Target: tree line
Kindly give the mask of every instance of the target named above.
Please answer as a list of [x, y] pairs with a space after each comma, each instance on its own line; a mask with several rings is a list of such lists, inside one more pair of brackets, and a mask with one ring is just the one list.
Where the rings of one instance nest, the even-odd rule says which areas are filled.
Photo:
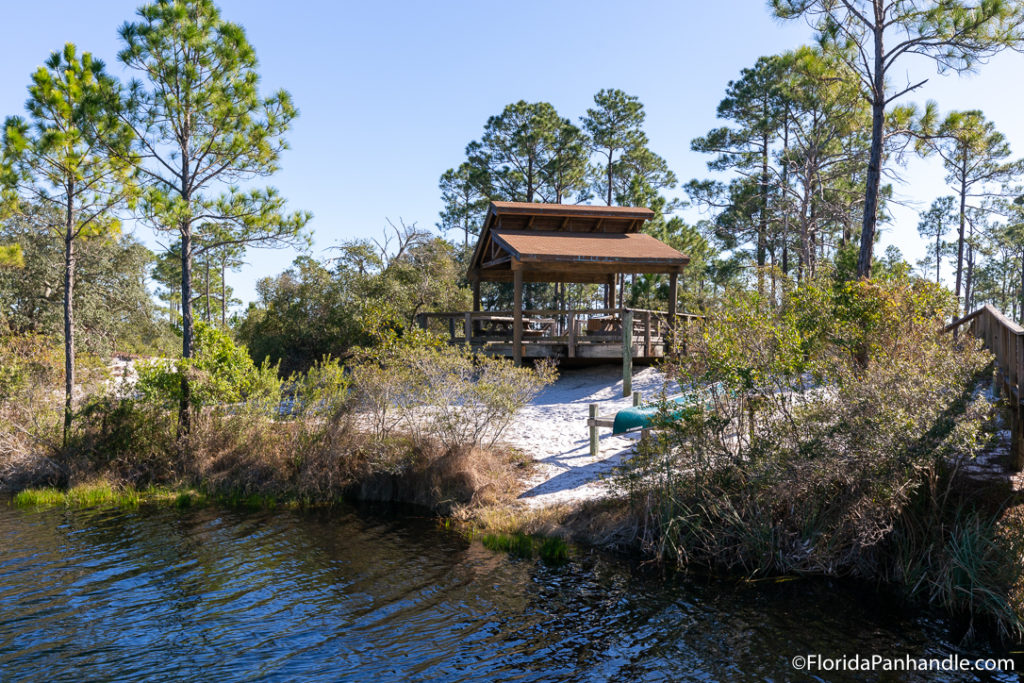
[[[931, 157], [947, 171], [947, 186], [920, 218], [919, 232], [930, 246], [919, 267], [921, 277], [950, 278], [964, 309], [989, 300], [1019, 317], [1024, 315], [1024, 205], [1017, 184], [1022, 171], [1005, 138], [981, 111], [940, 112], [937, 104], [906, 101], [924, 82], [900, 84], [895, 78], [912, 55], [928, 57], [942, 70], [971, 71], [1001, 49], [1021, 47], [1023, 3], [1001, 0], [932, 2], [896, 0], [774, 0], [771, 10], [782, 19], [805, 19], [816, 32], [814, 44], [758, 59], [727, 85], [717, 111], [722, 124], [692, 139], [691, 149], [708, 157], [708, 177], [679, 182], [666, 160], [651, 147], [641, 99], [617, 88], [602, 89], [576, 119], [564, 116], [551, 103], [516, 101], [483, 122], [481, 133], [465, 146], [462, 162], [441, 174], [439, 229], [450, 241], [403, 223], [376, 239], [351, 239], [321, 260], [303, 256], [286, 272], [258, 283], [258, 300], [232, 321], [228, 274], [243, 265], [247, 248], [305, 246], [309, 213], [290, 210], [279, 192], [258, 182], [277, 171], [297, 109], [287, 91], [262, 92], [256, 55], [242, 27], [224, 19], [211, 0], [156, 0], [121, 27], [118, 61], [135, 76], [121, 83], [92, 55], [66, 44], [31, 76], [25, 113], [4, 121], [0, 263], [4, 323], [9, 330], [61, 330], [65, 353], [66, 429], [73, 413], [76, 331], [132, 325], [166, 341], [167, 322], [179, 331], [182, 359], [193, 357], [195, 320], [232, 328], [260, 361], [264, 355], [297, 368], [365, 342], [365, 311], [387, 309], [406, 326], [418, 312], [466, 305], [464, 268], [488, 204], [493, 200], [647, 206], [656, 212], [644, 229], [692, 257], [680, 286], [684, 307], [711, 311], [729, 290], [755, 287], [763, 294], [815, 276], [824, 266], [852, 279], [906, 266], [897, 250], [874, 259], [878, 230], [888, 222], [895, 178], [908, 154]], [[586, 306], [601, 302], [597, 285], [528, 285], [527, 307]], [[656, 274], [621, 279], [627, 303], [655, 309], [667, 301], [667, 282]], [[161, 255], [150, 254], [120, 229], [127, 219], [152, 228], [166, 242]], [[512, 303], [508, 286], [491, 283], [483, 293], [486, 306], [505, 307]], [[181, 374], [180, 433], [189, 432], [189, 381]], [[167, 317], [162, 328], [146, 291], [147, 277], [155, 283]], [[688, 204], [700, 218], [688, 223], [679, 213]]]
[[[815, 44], [760, 58], [728, 85], [716, 112], [724, 124], [692, 140], [691, 149], [710, 156], [711, 177], [689, 180], [682, 187], [689, 204], [706, 216], [691, 226], [671, 214], [685, 203], [667, 196], [677, 179], [663, 158], [652, 151], [643, 130], [644, 108], [637, 98], [615, 89], [601, 90], [577, 124], [560, 116], [549, 102], [515, 102], [485, 122], [482, 135], [465, 147], [465, 162], [442, 173], [440, 229], [460, 235], [465, 250], [479, 231], [487, 205], [492, 200], [648, 205], [658, 214], [646, 229], [696, 257], [684, 286], [684, 301], [702, 308], [713, 304], [718, 289], [755, 281], [761, 292], [780, 276], [797, 280], [813, 277], [823, 262], [859, 278], [871, 276], [879, 228], [889, 222], [894, 184], [908, 155], [937, 158], [946, 171], [955, 239], [945, 247], [946, 217], [936, 206], [922, 213], [921, 235], [938, 246], [920, 267], [937, 268], [952, 248], [953, 289], [965, 309], [998, 293], [1005, 308], [1020, 309], [1015, 301], [1024, 298], [1024, 262], [1014, 238], [1018, 231], [1021, 163], [1013, 159], [1006, 139], [980, 111], [940, 112], [937, 103], [914, 104], [905, 100], [927, 81], [897, 85], [892, 76], [914, 55], [929, 58], [940, 71], [970, 72], [1000, 50], [1021, 48], [1024, 13], [1020, 2], [945, 2], [778, 0], [771, 9], [780, 19], [805, 19], [815, 31]], [[657, 276], [633, 279], [628, 295], [633, 302], [657, 299]], [[535, 295], [557, 302], [558, 290], [534, 285]], [[878, 267], [886, 268], [903, 260], [898, 252], [890, 249]], [[500, 286], [492, 286], [491, 304], [504, 305]], [[1011, 286], [1011, 260], [1016, 264], [1019, 286]]]
[[[79, 256], [89, 243], [114, 239], [124, 218], [130, 217], [170, 237], [170, 250], [178, 253], [168, 279], [176, 277], [180, 293], [181, 356], [187, 361], [193, 356], [195, 256], [220, 260], [222, 274], [248, 246], [283, 246], [301, 241], [309, 213], [287, 211], [284, 198], [272, 187], [241, 188], [277, 170], [281, 152], [288, 147], [284, 136], [297, 112], [286, 90], [261, 95], [256, 55], [241, 26], [225, 20], [211, 0], [161, 0], [139, 7], [135, 20], [121, 25], [119, 61], [136, 75], [123, 84], [107, 72], [102, 61], [68, 43], [32, 75], [25, 115], [8, 117], [3, 132], [3, 173], [6, 209], [41, 232], [50, 232], [62, 245], [63, 332], [65, 355], [65, 441], [72, 421], [75, 378], [76, 291], [88, 282], [79, 283]], [[190, 430], [189, 375], [182, 372], [179, 423], [183, 436]], [[206, 295], [207, 316], [212, 300]]]

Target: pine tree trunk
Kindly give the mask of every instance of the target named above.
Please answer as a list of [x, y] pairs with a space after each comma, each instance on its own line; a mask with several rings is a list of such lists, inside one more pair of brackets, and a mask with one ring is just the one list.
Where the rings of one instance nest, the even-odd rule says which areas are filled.
[[[782, 247], [781, 267], [783, 275], [788, 275], [789, 265], [788, 244], [789, 212], [783, 204], [782, 237], [783, 242]], [[782, 179], [782, 197], [785, 198], [786, 194], [789, 190], [788, 177], [788, 171], [789, 167], [788, 162], [783, 164]], [[788, 108], [787, 115], [784, 127], [783, 148], [783, 158], [786, 158], [788, 151]]]
[[526, 202], [533, 202], [534, 186], [534, 181], [533, 166], [534, 162], [532, 158], [528, 162], [527, 181], [526, 198]]
[[810, 223], [808, 200], [805, 193], [805, 195], [801, 202], [800, 213], [800, 252], [798, 281], [800, 281], [806, 276], [810, 275], [809, 271], [811, 258], [810, 253], [811, 248], [810, 239]]
[[[816, 266], [817, 258], [815, 250], [817, 247], [817, 233], [816, 229], [817, 221], [817, 203], [813, 198], [814, 194], [812, 194], [812, 199], [810, 205], [810, 213], [808, 229], [808, 236], [809, 244], [807, 264], [807, 275], [809, 279], [814, 277], [816, 270]], [[815, 194], [817, 189], [815, 184], [813, 186]]]
[[[961, 167], [960, 208], [959, 215], [958, 248], [955, 293], [958, 307], [960, 303], [960, 299], [963, 274], [966, 217], [965, 210], [967, 188], [966, 187], [966, 161], [964, 160]], [[966, 307], [962, 310], [966, 311]]]
[[[182, 314], [182, 358], [189, 361], [193, 356], [193, 337], [194, 333], [193, 314], [191, 302], [192, 298], [191, 280], [192, 276], [192, 241], [191, 226], [187, 219], [183, 219], [180, 225], [181, 238], [182, 294], [181, 308]], [[181, 380], [181, 394], [179, 408], [179, 415], [178, 434], [179, 438], [187, 436], [191, 429], [191, 387], [187, 371], [182, 373]]]
[[874, 31], [874, 92], [872, 96], [872, 140], [870, 149], [865, 192], [865, 198], [857, 273], [859, 278], [870, 278], [877, 221], [878, 199], [880, 191], [882, 156], [884, 138], [885, 80], [883, 34], [884, 27], [880, 17], [876, 17], [876, 27]]
[[607, 205], [611, 206], [613, 202], [613, 168], [612, 164], [613, 156], [613, 150], [608, 150], [607, 177]]
[[65, 362], [65, 399], [62, 443], [65, 448], [68, 444], [73, 414], [73, 394], [75, 382], [75, 356], [73, 294], [75, 282], [75, 274], [76, 256], [74, 248], [74, 225], [73, 190], [69, 190], [69, 197], [66, 208], [65, 225], [64, 301], [64, 340]]
[[1019, 312], [1022, 320], [1024, 320], [1024, 249], [1022, 249], [1021, 254], [1020, 288], [1020, 293], [1019, 297], [1020, 299]]
[[221, 317], [222, 329], [226, 331], [226, 309], [227, 305], [226, 290], [226, 256], [221, 261]]
[[769, 189], [768, 164], [768, 136], [763, 134], [762, 139], [761, 172], [760, 182], [761, 200], [756, 249], [756, 257], [758, 269], [758, 293], [763, 296], [764, 290], [764, 278], [763, 269], [766, 263], [766, 244], [768, 223]]
[[204, 322], [209, 325], [211, 321], [211, 307], [210, 284], [210, 267], [208, 258], [204, 258], [205, 293], [205, 299]]
[[964, 311], [966, 312], [972, 309], [973, 286], [974, 252], [972, 245], [968, 243], [967, 248], [967, 262], [964, 293], [965, 306]]

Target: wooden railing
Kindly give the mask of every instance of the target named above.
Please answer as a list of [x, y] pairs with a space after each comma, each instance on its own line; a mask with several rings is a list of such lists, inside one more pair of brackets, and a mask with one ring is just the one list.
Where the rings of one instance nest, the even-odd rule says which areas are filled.
[[1008, 396], [1020, 403], [1021, 397], [1021, 381], [1024, 376], [1024, 328], [1008, 318], [992, 305], [987, 304], [981, 308], [963, 317], [953, 321], [943, 329], [946, 333], [966, 326], [969, 332], [983, 341], [984, 345], [995, 354], [997, 367]]
[[475, 349], [510, 357], [518, 364], [526, 357], [561, 358], [604, 362], [613, 361], [621, 356], [623, 367], [623, 396], [630, 396], [633, 358], [654, 359], [678, 353], [686, 354], [689, 322], [702, 320], [704, 316], [682, 313], [672, 316], [666, 311], [631, 308], [602, 308], [598, 309], [549, 309], [525, 310], [518, 316], [512, 311], [420, 313], [417, 317], [418, 324], [426, 329], [432, 327], [438, 332], [447, 327], [450, 344], [464, 344]]
[[955, 331], [966, 325], [969, 332], [983, 341], [984, 346], [994, 353], [997, 368], [996, 386], [1006, 397], [1005, 413], [1008, 417], [1011, 435], [1010, 454], [1012, 467], [1018, 471], [1024, 469], [1024, 408], [1022, 402], [1021, 384], [1024, 374], [1024, 328], [1008, 318], [992, 305], [985, 306], [951, 323], [944, 328], [945, 332]]
[[[602, 308], [598, 309], [531, 309], [522, 311], [520, 338], [527, 344], [562, 344], [568, 346], [568, 355], [572, 358], [579, 343], [619, 342], [626, 336], [623, 321], [629, 319], [633, 322], [628, 336], [642, 345], [644, 356], [651, 356], [654, 345], [663, 343], [669, 331], [668, 312], [635, 308]], [[421, 313], [417, 317], [419, 324], [426, 329], [433, 320], [441, 323], [441, 330], [446, 327], [451, 343], [485, 344], [489, 342], [506, 342], [516, 337], [514, 311], [461, 311]], [[702, 316], [677, 312], [676, 319], [683, 332], [690, 320], [702, 319]], [[680, 342], [685, 345], [685, 334], [680, 334]]]

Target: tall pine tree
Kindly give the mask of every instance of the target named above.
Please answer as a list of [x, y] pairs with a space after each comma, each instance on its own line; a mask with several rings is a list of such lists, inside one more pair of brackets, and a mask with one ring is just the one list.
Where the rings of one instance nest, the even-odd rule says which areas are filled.
[[[142, 211], [155, 229], [175, 233], [181, 246], [182, 355], [186, 359], [193, 357], [193, 247], [205, 225], [233, 231], [232, 243], [239, 245], [278, 245], [296, 241], [310, 214], [285, 212], [285, 201], [273, 188], [238, 190], [238, 183], [274, 173], [286, 144], [284, 136], [297, 113], [289, 94], [282, 89], [265, 98], [260, 94], [256, 55], [241, 26], [222, 19], [218, 8], [209, 0], [161, 0], [138, 9], [138, 21], [121, 26], [120, 33], [124, 46], [118, 58], [142, 77], [130, 83], [128, 122], [137, 135], [142, 174], [148, 181]], [[178, 432], [185, 436], [189, 430], [191, 394], [187, 373], [183, 373]]]

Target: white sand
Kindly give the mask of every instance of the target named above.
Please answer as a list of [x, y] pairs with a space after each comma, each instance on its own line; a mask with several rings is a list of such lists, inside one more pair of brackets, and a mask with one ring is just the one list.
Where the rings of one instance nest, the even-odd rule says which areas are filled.
[[[605, 495], [608, 491], [600, 479], [631, 453], [639, 434], [612, 436], [610, 428], [600, 428], [599, 455], [594, 459], [589, 454], [588, 409], [589, 403], [598, 403], [601, 417], [611, 417], [619, 410], [633, 405], [631, 398], [622, 398], [622, 365], [609, 365], [591, 368], [562, 370], [558, 380], [542, 392], [518, 414], [502, 437], [502, 441], [531, 455], [537, 463], [534, 473], [526, 482], [527, 490], [519, 497], [525, 504], [538, 507], [583, 500]], [[654, 400], [661, 392], [666, 379], [657, 369], [649, 368], [634, 368], [632, 390], [642, 392], [645, 400]], [[666, 389], [669, 394], [679, 391], [672, 381]]]

